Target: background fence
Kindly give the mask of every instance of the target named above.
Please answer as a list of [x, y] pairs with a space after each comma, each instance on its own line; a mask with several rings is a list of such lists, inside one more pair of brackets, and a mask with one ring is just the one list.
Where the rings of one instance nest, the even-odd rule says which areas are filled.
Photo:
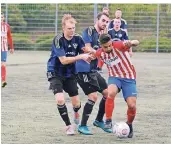
[[140, 51], [171, 52], [171, 4], [159, 4], [161, 5], [153, 4], [1, 4], [1, 11], [5, 13], [6, 20], [10, 25], [12, 30], [15, 47], [15, 49], [30, 50], [49, 50], [51, 47], [51, 43], [53, 38], [56, 34], [61, 32], [61, 19], [64, 13], [71, 13], [76, 19], [78, 23], [76, 28], [76, 32], [80, 34], [86, 27], [94, 25], [94, 20], [98, 12], [102, 11], [102, 8], [107, 6], [110, 10], [110, 19], [114, 18], [114, 13], [117, 8], [121, 8], [123, 12], [123, 18], [127, 20], [128, 25], [128, 29], [129, 39], [138, 39], [141, 43], [137, 50]]

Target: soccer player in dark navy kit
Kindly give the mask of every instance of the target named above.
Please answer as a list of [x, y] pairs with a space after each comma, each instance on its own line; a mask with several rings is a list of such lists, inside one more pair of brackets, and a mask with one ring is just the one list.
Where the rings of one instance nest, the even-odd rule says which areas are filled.
[[125, 31], [120, 28], [121, 24], [121, 20], [119, 19], [114, 19], [114, 23], [113, 21], [114, 25], [115, 26], [111, 29], [109, 29], [108, 33], [111, 37], [112, 41], [121, 41], [128, 40], [128, 37]]
[[74, 134], [74, 130], [72, 126], [68, 115], [67, 108], [65, 104], [65, 102], [63, 90], [70, 96], [72, 102], [74, 113], [74, 121], [77, 125], [79, 122], [79, 115], [78, 111], [81, 107], [81, 104], [78, 95], [78, 91], [77, 82], [75, 76], [76, 73], [75, 68], [75, 61], [83, 59], [81, 60], [89, 61], [91, 55], [87, 54], [82, 54], [78, 55], [82, 50], [85, 46], [83, 39], [78, 35], [75, 34], [75, 27], [76, 21], [71, 15], [67, 14], [68, 15], [64, 15], [62, 19], [62, 23], [63, 33], [58, 35], [53, 39], [51, 53], [49, 61], [48, 59], [47, 68], [47, 74], [48, 80], [50, 83], [50, 88], [53, 92], [55, 96], [58, 110], [62, 118], [66, 125], [66, 134], [68, 135], [72, 135]]
[[[100, 102], [99, 107], [98, 113], [96, 119], [93, 123], [93, 125], [101, 128], [105, 131], [107, 132], [111, 132], [111, 130], [107, 129], [107, 131], [104, 127], [103, 117], [105, 112], [105, 104], [106, 98], [108, 94], [107, 89], [107, 84], [105, 80], [97, 71], [97, 65], [98, 59], [93, 59], [90, 64], [86, 63], [86, 62], [81, 60], [76, 62], [76, 67], [78, 74], [78, 75], [77, 79], [78, 83], [86, 95], [88, 95], [88, 100], [85, 105], [83, 111], [81, 124], [79, 125], [78, 130], [81, 133], [86, 135], [90, 135], [92, 134], [90, 130], [89, 130], [87, 126], [87, 122], [92, 111], [94, 105], [97, 100], [97, 92], [100, 92], [103, 96]], [[82, 36], [86, 46], [86, 51], [89, 52], [97, 50], [99, 47], [99, 35], [100, 31], [105, 29], [108, 23], [109, 16], [105, 13], [100, 13], [97, 15], [97, 19], [95, 25], [91, 27], [86, 28], [83, 32]]]
[[[115, 17], [116, 19], [120, 19], [121, 20], [121, 24], [120, 28], [124, 30], [124, 32], [125, 30], [127, 34], [127, 23], [125, 19], [121, 18], [122, 17], [122, 13], [121, 9], [117, 9], [115, 12]], [[108, 29], [110, 29], [114, 27], [114, 22], [113, 24], [114, 20], [115, 19], [111, 20], [108, 26]]]
[[[119, 19], [121, 22], [120, 28], [124, 31], [125, 31], [128, 36], [128, 33], [127, 28], [128, 28], [127, 21], [126, 20], [122, 18], [122, 10], [118, 8], [115, 12], [115, 18], [112, 20], [110, 22], [108, 26], [108, 30], [112, 29], [113, 27], [114, 29], [114, 21], [115, 19]], [[133, 54], [132, 49], [131, 47], [129, 50], [129, 55], [132, 57]]]

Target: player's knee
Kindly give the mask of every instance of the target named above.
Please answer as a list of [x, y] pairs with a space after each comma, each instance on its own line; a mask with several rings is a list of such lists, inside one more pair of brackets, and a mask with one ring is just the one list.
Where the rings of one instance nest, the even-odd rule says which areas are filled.
[[6, 62], [1, 62], [1, 66], [6, 66]]
[[56, 102], [58, 105], [62, 105], [66, 102], [65, 101], [63, 93], [57, 93], [55, 96], [56, 100]]
[[128, 97], [126, 100], [128, 107], [128, 108], [132, 109], [136, 109], [136, 97]]
[[80, 105], [80, 100], [78, 96], [73, 96], [75, 97], [71, 97], [72, 105], [75, 107], [79, 107]]
[[133, 103], [128, 103], [128, 108], [131, 109], [136, 109], [136, 103], [132, 102]]
[[92, 93], [88, 95], [89, 99], [95, 102], [97, 101], [98, 95], [97, 97], [97, 92], [93, 92], [95, 93]]
[[108, 91], [108, 97], [112, 98], [116, 98], [114, 97], [118, 94], [114, 91]]
[[104, 89], [102, 93], [105, 98], [107, 98], [108, 94], [108, 90], [106, 88], [105, 91]]

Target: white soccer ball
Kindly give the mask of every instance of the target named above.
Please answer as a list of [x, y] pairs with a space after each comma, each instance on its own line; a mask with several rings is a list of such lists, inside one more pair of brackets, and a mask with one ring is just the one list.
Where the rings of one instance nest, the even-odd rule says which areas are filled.
[[123, 122], [117, 122], [119, 123], [115, 123], [113, 127], [113, 133], [119, 138], [127, 138], [129, 134], [130, 130], [130, 129], [127, 123]]

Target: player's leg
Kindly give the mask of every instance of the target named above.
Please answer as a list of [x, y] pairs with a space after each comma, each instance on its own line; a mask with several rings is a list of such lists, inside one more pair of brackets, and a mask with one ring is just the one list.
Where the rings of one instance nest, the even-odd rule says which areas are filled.
[[108, 80], [108, 95], [105, 106], [106, 120], [105, 124], [105, 128], [111, 129], [112, 127], [112, 115], [114, 108], [115, 103], [114, 105], [115, 98], [118, 92], [120, 91], [121, 87], [121, 82], [119, 78], [113, 77], [109, 77]]
[[5, 87], [7, 85], [6, 78], [6, 65], [7, 55], [7, 51], [1, 51], [1, 83], [2, 87]]
[[126, 80], [124, 79], [122, 83], [123, 83], [122, 86], [123, 95], [128, 107], [127, 112], [127, 124], [129, 125], [130, 129], [130, 134], [127, 136], [130, 138], [134, 137], [133, 136], [133, 128], [132, 124], [136, 115], [136, 101], [137, 97], [136, 99], [137, 95], [136, 82], [135, 80]]
[[63, 90], [63, 81], [58, 77], [54, 77], [49, 80], [50, 84], [50, 90], [51, 88], [55, 96], [57, 107], [58, 110], [61, 117], [65, 123], [66, 127], [66, 133], [69, 135], [73, 135], [74, 133], [74, 131], [69, 118], [67, 108], [65, 102]]
[[107, 129], [104, 127], [104, 123], [103, 119], [105, 112], [105, 105], [106, 99], [108, 95], [107, 84], [104, 78], [98, 73], [96, 73], [97, 80], [99, 85], [100, 89], [98, 90], [103, 96], [99, 104], [99, 108], [96, 119], [95, 120], [93, 123], [93, 125], [101, 128], [106, 132], [111, 133], [112, 131], [113, 130]]
[[83, 134], [87, 135], [91, 135], [92, 134], [90, 130], [89, 130], [87, 126], [87, 122], [89, 118], [90, 114], [91, 115], [93, 108], [94, 105], [97, 100], [97, 92], [99, 88], [99, 86], [97, 82], [97, 79], [95, 75], [91, 75], [91, 77], [89, 74], [83, 73], [79, 73], [77, 79], [78, 83], [82, 89], [86, 96], [87, 95], [88, 95], [88, 99], [83, 109], [83, 111], [81, 123], [79, 127], [78, 126], [78, 131]]
[[64, 89], [68, 94], [71, 98], [71, 101], [73, 106], [74, 116], [74, 120], [75, 124], [79, 124], [79, 119], [80, 115], [79, 117], [79, 112], [78, 112], [81, 107], [81, 103], [78, 95], [78, 90], [76, 78], [74, 76], [72, 77], [67, 79], [64, 83]]

